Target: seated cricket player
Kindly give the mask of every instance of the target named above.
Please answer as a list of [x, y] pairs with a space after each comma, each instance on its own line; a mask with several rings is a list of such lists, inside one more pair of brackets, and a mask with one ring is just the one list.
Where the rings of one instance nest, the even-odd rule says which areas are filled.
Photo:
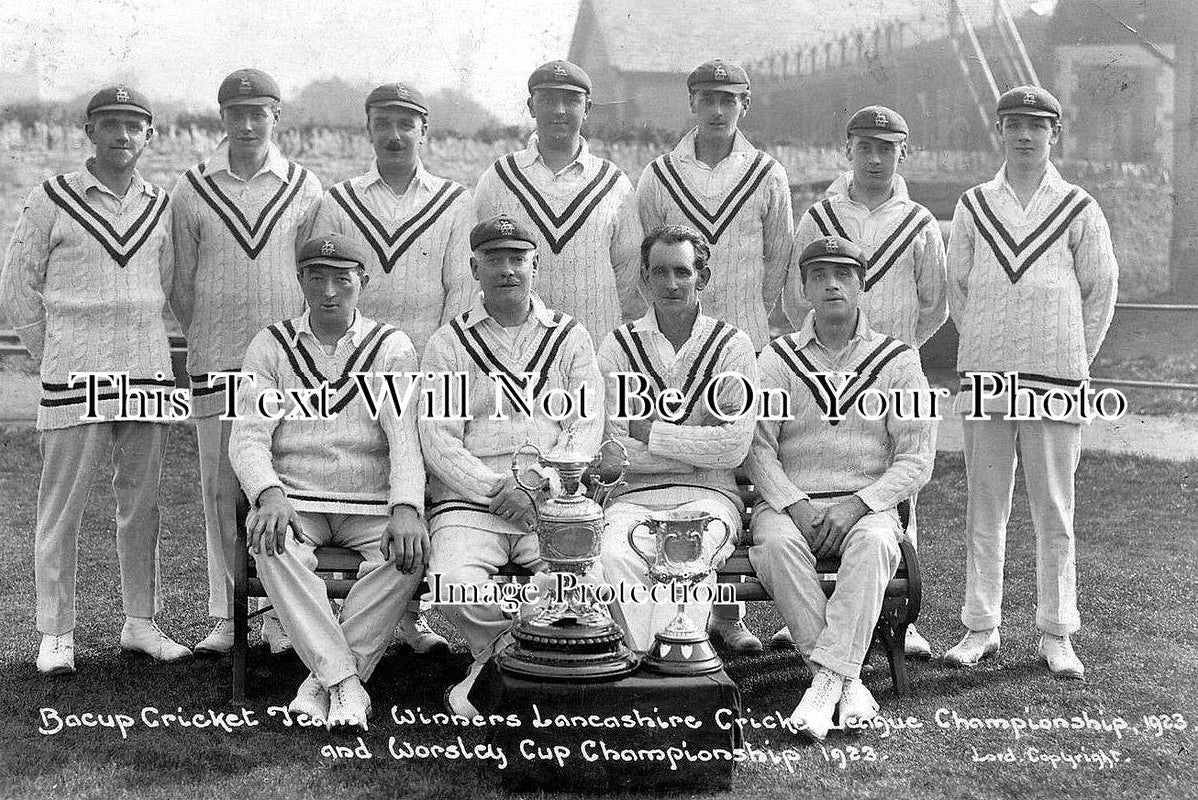
[[[641, 245], [641, 287], [652, 306], [642, 318], [619, 327], [605, 338], [599, 350], [599, 364], [606, 381], [607, 434], [626, 447], [630, 463], [626, 475], [627, 485], [618, 489], [604, 515], [607, 527], [602, 552], [604, 581], [652, 584], [646, 563], [629, 547], [628, 532], [655, 514], [699, 515], [705, 513], [724, 522], [732, 534], [715, 562], [717, 568], [734, 549], [743, 510], [733, 470], [743, 462], [753, 439], [755, 414], [747, 405], [746, 383], [736, 379], [722, 380], [712, 397], [719, 409], [709, 408], [707, 391], [713, 377], [727, 372], [738, 373], [753, 388], [757, 384], [755, 354], [749, 335], [728, 324], [703, 314], [698, 296], [711, 280], [709, 245], [696, 230], [680, 225], [663, 225], [647, 235]], [[626, 603], [620, 608], [630, 647], [644, 652], [675, 615], [676, 603]], [[620, 381], [627, 383], [627, 393], [640, 391], [637, 379], [642, 379], [647, 395], [654, 398], [673, 388], [683, 399], [677, 406], [677, 418], [664, 418], [656, 412], [643, 419], [628, 419], [638, 413], [629, 402], [621, 409]], [[686, 609], [701, 631], [706, 628], [712, 604], [691, 602]], [[705, 553], [719, 547], [725, 531], [713, 524], [705, 534]], [[636, 535], [636, 548], [649, 555], [654, 551], [654, 536], [643, 527]], [[724, 421], [715, 411], [737, 418]], [[714, 571], [707, 582], [715, 584]]]
[[[414, 373], [418, 362], [408, 336], [392, 326], [367, 319], [357, 309], [360, 294], [367, 285], [366, 254], [356, 242], [332, 232], [305, 242], [298, 256], [297, 273], [308, 309], [300, 316], [271, 325], [253, 337], [242, 368], [256, 379], [243, 381], [237, 396], [242, 416], [232, 423], [230, 461], [252, 507], [246, 522], [247, 537], [260, 578], [298, 655], [311, 671], [288, 708], [333, 725], [366, 726], [372, 705], [364, 687], [389, 643], [398, 620], [421, 581], [429, 552], [428, 530], [422, 518], [425, 482], [416, 424], [411, 414], [398, 415], [394, 406], [384, 401], [384, 378], [365, 378], [379, 404], [375, 419], [353, 373]], [[315, 547], [330, 545], [352, 548], [363, 556], [357, 580], [342, 604], [339, 621], [332, 615], [324, 581], [315, 574]], [[327, 413], [300, 391], [329, 386]]]
[[[167, 403], [162, 402], [175, 388], [162, 312], [174, 272], [166, 192], [142, 178], [135, 166], [153, 136], [151, 105], [139, 91], [122, 85], [97, 91], [87, 105], [85, 130], [95, 152], [81, 169], [49, 179], [30, 193], [19, 218], [0, 275], [0, 307], [40, 370], [42, 392], [36, 419], [43, 459], [34, 538], [36, 625], [42, 636], [36, 662], [39, 673], [50, 675], [75, 673], [74, 640], [78, 535], [93, 477], [103, 461], [111, 459], [116, 507], [116, 541], [125, 619], [120, 635], [121, 649], [145, 653], [162, 662], [190, 657], [191, 651], [166, 636], [153, 620], [158, 607], [159, 482], [167, 438]], [[153, 401], [130, 403], [128, 413], [142, 418], [113, 420], [122, 403], [111, 383], [102, 380], [94, 419], [88, 419], [87, 382], [70, 380], [76, 372], [122, 372], [133, 389]]]
[[[896, 172], [907, 155], [908, 126], [904, 118], [891, 108], [875, 105], [860, 109], [847, 122], [845, 154], [852, 169], [834, 179], [824, 198], [801, 215], [797, 226], [793, 258], [795, 263], [789, 274], [783, 297], [784, 307], [796, 330], [812, 306], [804, 300], [797, 261], [807, 243], [833, 234], [847, 238], [861, 247], [868, 261], [862, 306], [876, 332], [896, 338], [917, 352], [947, 320], [945, 254], [940, 228], [930, 211], [910, 198], [904, 178]], [[907, 628], [905, 649], [908, 656], [931, 657], [930, 645], [913, 624]], [[918, 542], [913, 497], [906, 533], [914, 546]]]
[[[433, 414], [420, 414], [419, 431], [429, 477], [429, 522], [433, 546], [429, 569], [430, 580], [439, 573], [443, 585], [478, 586], [486, 583], [509, 561], [539, 572], [544, 568], [534, 530], [535, 513], [531, 499], [517, 486], [511, 471], [512, 455], [527, 442], [548, 454], [568, 452], [589, 460], [598, 450], [603, 429], [603, 389], [589, 333], [570, 316], [547, 308], [532, 290], [537, 270], [536, 238], [530, 228], [509, 216], [499, 215], [480, 222], [470, 232], [471, 268], [482, 289], [469, 309], [432, 334], [420, 366], [424, 377], [466, 373], [468, 389], [447, 394], [446, 381], [432, 377]], [[498, 605], [442, 603], [433, 603], [459, 629], [475, 659], [466, 678], [446, 691], [446, 703], [453, 714], [473, 718], [477, 712], [467, 696], [485, 662], [507, 642], [511, 622]], [[549, 417], [538, 400], [554, 389], [586, 402], [558, 421]], [[514, 398], [531, 398], [526, 409]], [[554, 402], [554, 415], [566, 410]]]
[[[900, 562], [898, 505], [928, 482], [933, 468], [936, 424], [931, 419], [901, 419], [896, 403], [901, 401], [908, 417], [918, 396], [930, 413], [930, 396], [917, 355], [909, 346], [872, 330], [859, 302], [868, 262], [856, 244], [836, 236], [809, 243], [799, 259], [804, 295], [813, 307], [799, 331], [776, 339], [758, 357], [761, 392], [784, 389], [791, 404], [780, 422], [760, 417], [746, 466], [763, 499], [752, 515], [751, 563], [792, 633], [797, 648], [815, 674], [790, 720], [816, 740], [824, 740], [838, 706], [841, 723], [874, 716], [879, 706], [858, 678], [889, 582]], [[818, 557], [840, 556], [835, 592], [826, 600], [815, 568]], [[879, 394], [890, 400], [879, 416]]]
[[[998, 99], [996, 127], [1006, 160], [994, 178], [965, 192], [955, 207], [948, 256], [948, 304], [960, 335], [957, 365], [964, 381], [953, 410], [962, 414], [963, 448], [968, 487], [965, 529], [966, 557], [964, 600], [960, 618], [966, 629], [960, 642], [945, 653], [947, 664], [968, 668], [999, 652], [1006, 536], [1018, 461], [1022, 461], [1036, 544], [1036, 627], [1041, 633], [1036, 653], [1056, 678], [1084, 680], [1084, 667], [1069, 638], [1081, 625], [1077, 603], [1074, 476], [1081, 452], [1081, 415], [1074, 413], [1053, 418], [1041, 400], [1049, 389], [1076, 396], [1107, 333], [1117, 297], [1118, 268], [1105, 215], [1089, 194], [1064, 180], [1049, 158], [1061, 132], [1059, 100], [1039, 86], [1020, 86]], [[1019, 419], [1008, 416], [1011, 385], [975, 398], [971, 373], [1015, 374], [1022, 386], [1014, 404]]]

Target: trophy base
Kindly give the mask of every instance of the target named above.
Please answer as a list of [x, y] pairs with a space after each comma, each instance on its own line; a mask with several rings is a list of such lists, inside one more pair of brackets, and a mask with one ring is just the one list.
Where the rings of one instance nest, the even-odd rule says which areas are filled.
[[543, 625], [537, 621], [519, 623], [513, 631], [514, 642], [497, 655], [495, 661], [501, 672], [524, 679], [575, 682], [611, 680], [623, 677], [635, 671], [639, 665], [639, 657], [625, 645], [623, 632], [609, 618], [603, 626], [584, 625], [568, 618]]
[[656, 635], [654, 643], [642, 661], [644, 669], [653, 673], [676, 676], [689, 676], [706, 674], [716, 672], [723, 668], [723, 662], [715, 652], [711, 643], [705, 634], [698, 632], [680, 635], [672, 635], [668, 630]]

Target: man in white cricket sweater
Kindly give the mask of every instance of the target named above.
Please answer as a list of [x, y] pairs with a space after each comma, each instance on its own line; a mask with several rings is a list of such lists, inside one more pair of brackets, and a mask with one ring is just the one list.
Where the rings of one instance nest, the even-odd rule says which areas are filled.
[[[872, 329], [908, 344], [916, 353], [947, 320], [945, 251], [940, 228], [929, 210], [910, 199], [905, 181], [896, 169], [906, 157], [909, 128], [904, 118], [892, 109], [877, 105], [863, 108], [851, 116], [847, 124], [845, 153], [852, 169], [834, 179], [825, 196], [802, 215], [798, 223], [791, 267], [783, 299], [787, 314], [796, 330], [812, 307], [803, 297], [797, 259], [805, 246], [816, 239], [834, 235], [856, 242], [867, 256], [868, 266], [861, 305], [868, 315]], [[907, 629], [905, 648], [908, 656], [931, 657], [930, 645], [912, 624]], [[917, 541], [913, 497], [906, 533], [915, 545]]]
[[[245, 526], [260, 578], [303, 662], [311, 671], [288, 708], [328, 724], [366, 727], [371, 703], [364, 687], [391, 640], [392, 631], [421, 580], [430, 549], [423, 513], [425, 478], [414, 412], [402, 413], [386, 400], [383, 373], [414, 376], [418, 360], [409, 338], [393, 326], [368, 319], [357, 310], [359, 296], [369, 282], [365, 250], [347, 237], [332, 232], [309, 240], [299, 254], [297, 275], [308, 307], [303, 315], [269, 326], [254, 337], [242, 367], [256, 378], [241, 385], [237, 398], [243, 417], [233, 422], [229, 458], [252, 507]], [[365, 558], [337, 619], [331, 611], [324, 581], [315, 574], [315, 547], [332, 545], [354, 549]], [[330, 389], [324, 410], [305, 390]], [[374, 403], [361, 394], [370, 389]], [[361, 383], [354, 374], [370, 374]]]
[[[271, 139], [281, 114], [280, 90], [272, 77], [256, 69], [240, 69], [227, 76], [217, 91], [226, 139], [213, 157], [185, 172], [172, 193], [171, 214], [177, 277], [169, 300], [186, 336], [203, 497], [209, 585], [208, 611], [217, 621], [210, 634], [195, 646], [198, 654], [228, 653], [233, 644], [232, 606], [236, 500], [239, 490], [227, 457], [231, 422], [218, 419], [226, 404], [226, 381], [211, 374], [238, 370], [250, 341], [265, 325], [300, 314], [304, 301], [295, 277], [296, 253], [312, 229], [321, 194], [319, 181], [310, 171], [286, 159]], [[264, 620], [264, 636], [274, 652], [289, 647], [273, 613]]]
[[[1048, 158], [1060, 135], [1060, 103], [1041, 87], [1021, 86], [999, 98], [996, 125], [1006, 160], [994, 179], [966, 191], [955, 208], [948, 252], [948, 305], [960, 335], [957, 366], [963, 381], [954, 409], [963, 414], [964, 453], [969, 492], [966, 516], [966, 584], [961, 619], [967, 630], [961, 642], [945, 653], [946, 663], [968, 667], [999, 651], [1006, 527], [1010, 512], [1017, 460], [1022, 459], [1037, 546], [1037, 627], [1041, 633], [1037, 653], [1056, 677], [1084, 679], [1084, 667], [1074, 651], [1069, 637], [1081, 627], [1076, 594], [1075, 536], [1073, 528], [1074, 476], [1081, 450], [1080, 427], [1083, 410], [1044, 402], [1047, 394], [1077, 394], [1102, 343], [1115, 309], [1118, 271], [1106, 218], [1087, 192], [1065, 181]], [[1011, 385], [976, 384], [973, 376], [983, 372], [1016, 373], [1020, 386], [1013, 399]]]
[[[142, 652], [164, 662], [188, 657], [191, 651], [167, 637], [153, 620], [158, 608], [159, 488], [174, 382], [163, 313], [174, 272], [166, 192], [142, 179], [135, 166], [153, 135], [151, 105], [139, 91], [121, 84], [98, 91], [88, 103], [85, 130], [96, 154], [78, 171], [54, 177], [31, 192], [19, 217], [0, 275], [0, 308], [41, 370], [42, 393], [37, 416], [43, 464], [38, 496], [34, 559], [37, 628], [42, 634], [36, 665], [41, 674], [73, 674], [77, 543], [89, 489], [103, 460], [112, 459], [116, 505], [116, 543], [126, 621], [120, 635], [121, 649]], [[122, 410], [121, 390], [107, 380], [99, 382], [96, 402], [89, 402], [87, 382], [71, 378], [79, 372], [119, 372], [143, 398]]]
[[[429, 522], [433, 545], [428, 574], [446, 585], [482, 586], [510, 561], [538, 572], [544, 569], [534, 528], [535, 514], [530, 498], [518, 488], [509, 468], [513, 454], [527, 442], [549, 455], [568, 453], [587, 461], [597, 452], [603, 430], [603, 387], [589, 333], [572, 317], [547, 307], [532, 290], [538, 269], [537, 238], [530, 228], [515, 218], [501, 215], [482, 221], [471, 231], [471, 268], [482, 289], [471, 308], [437, 331], [430, 340], [421, 363], [421, 372], [433, 377], [431, 414], [420, 414], [420, 438], [429, 475]], [[446, 703], [452, 712], [470, 718], [477, 713], [467, 696], [483, 666], [507, 641], [511, 621], [496, 604], [445, 602], [437, 607], [460, 631], [475, 658], [466, 678], [446, 691]], [[558, 396], [551, 407], [553, 419], [540, 404], [551, 392]], [[456, 373], [468, 376], [464, 388], [448, 377]], [[515, 398], [532, 398], [526, 409]], [[572, 398], [572, 407], [564, 407], [563, 395]]]
[[376, 156], [367, 173], [336, 184], [326, 192], [317, 215], [316, 229], [346, 234], [367, 248], [371, 290], [363, 297], [361, 311], [371, 317], [397, 326], [410, 337], [419, 354], [433, 332], [469, 306], [477, 287], [469, 269], [468, 234], [475, 221], [469, 192], [453, 181], [430, 174], [420, 159], [428, 137], [429, 111], [424, 94], [404, 82], [377, 86], [366, 98], [366, 130]]
[[[739, 374], [755, 390], [757, 383], [755, 352], [747, 334], [702, 313], [699, 297], [710, 282], [709, 247], [697, 230], [671, 224], [648, 233], [641, 245], [641, 284], [651, 306], [643, 318], [622, 326], [607, 336], [599, 348], [599, 364], [606, 381], [607, 435], [626, 447], [629, 461], [625, 484], [612, 494], [614, 501], [605, 511], [606, 531], [602, 551], [604, 581], [652, 584], [646, 563], [629, 547], [628, 532], [653, 514], [710, 515], [728, 527], [710, 526], [704, 535], [705, 553], [711, 553], [716, 567], [732, 552], [740, 529], [743, 506], [737, 491], [734, 469], [744, 461], [752, 441], [756, 416], [744, 383], [737, 379], [724, 380], [708, 394], [713, 377], [728, 372]], [[622, 606], [623, 625], [633, 648], [644, 653], [674, 616], [676, 604], [647, 602]], [[627, 419], [638, 412], [629, 402], [621, 409], [620, 395], [639, 392], [640, 386], [630, 383], [626, 392], [620, 392], [620, 374], [641, 376], [652, 399], [674, 389], [682, 398], [676, 418], [663, 419], [655, 412], [646, 419]], [[686, 609], [697, 625], [706, 626], [711, 605], [692, 601]], [[655, 537], [644, 528], [634, 539], [640, 552], [653, 553]], [[726, 530], [732, 534], [718, 558], [715, 552]], [[723, 420], [717, 412], [736, 418]], [[720, 408], [709, 408], [709, 399]], [[714, 572], [707, 579], [714, 586]]]
[[641, 238], [632, 184], [614, 163], [592, 154], [579, 131], [592, 105], [590, 79], [580, 67], [567, 61], [552, 61], [537, 68], [529, 77], [527, 106], [537, 126], [525, 149], [499, 158], [478, 180], [473, 204], [479, 221], [503, 213], [535, 230], [540, 268], [535, 289], [545, 304], [577, 319], [594, 337], [601, 337], [644, 306], [637, 292], [637, 248]]
[[[691, 225], [704, 235], [711, 249], [712, 282], [705, 291], [704, 312], [748, 334], [758, 352], [770, 342], [768, 320], [785, 283], [794, 235], [789, 183], [782, 165], [749, 142], [737, 126], [751, 105], [749, 76], [741, 65], [718, 59], [700, 64], [687, 78], [690, 107], [696, 124], [669, 153], [658, 158], [642, 171], [636, 190], [641, 226], [648, 231], [665, 224]], [[760, 651], [762, 642], [742, 624], [743, 603], [732, 606], [716, 605], [710, 630], [736, 651]]]
[[[374, 88], [365, 100], [366, 128], [376, 157], [367, 173], [334, 185], [325, 193], [317, 217], [317, 230], [334, 231], [350, 237], [368, 249], [368, 273], [373, 287], [362, 299], [361, 310], [370, 317], [397, 326], [408, 335], [419, 355], [433, 332], [469, 306], [477, 287], [469, 268], [468, 234], [475, 221], [469, 193], [456, 182], [430, 174], [422, 165], [421, 154], [427, 141], [429, 109], [423, 93], [407, 83], [389, 83]], [[448, 642], [429, 627], [423, 618], [414, 613], [402, 616], [395, 637], [419, 653], [448, 648]]]
[[[838, 706], [841, 722], [874, 716], [879, 706], [858, 678], [889, 582], [899, 565], [901, 525], [897, 507], [930, 480], [935, 452], [935, 426], [931, 396], [916, 353], [907, 345], [872, 329], [859, 301], [867, 273], [867, 259], [856, 244], [836, 236], [809, 243], [798, 260], [805, 298], [814, 306], [797, 332], [776, 339], [758, 358], [761, 391], [785, 390], [790, 409], [771, 408], [782, 420], [760, 417], [746, 467], [763, 500], [753, 512], [750, 560], [815, 675], [791, 717], [796, 726], [817, 740], [825, 739]], [[834, 593], [826, 600], [815, 568], [818, 558], [836, 555], [841, 558]]]

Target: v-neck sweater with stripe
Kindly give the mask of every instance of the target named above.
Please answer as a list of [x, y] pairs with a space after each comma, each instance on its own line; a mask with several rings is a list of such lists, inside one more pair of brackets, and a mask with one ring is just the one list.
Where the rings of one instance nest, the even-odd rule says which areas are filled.
[[[722, 421], [708, 408], [704, 393], [714, 376], [727, 372], [740, 373], [754, 389], [758, 384], [755, 353], [748, 335], [728, 324], [699, 313], [689, 338], [676, 352], [659, 328], [653, 306], [642, 319], [623, 325], [607, 336], [599, 348], [599, 365], [606, 381], [607, 435], [626, 447], [630, 463], [625, 476], [626, 485], [613, 492], [613, 497], [628, 495], [634, 501], [647, 492], [688, 487], [716, 490], [741, 508], [734, 471], [745, 459], [752, 440], [756, 416], [754, 407], [734, 421]], [[653, 421], [647, 444], [629, 436], [629, 420], [620, 418], [616, 373], [636, 373], [646, 377], [653, 397], [670, 388], [681, 391], [686, 415], [680, 422]], [[723, 381], [716, 401], [727, 414], [746, 406], [744, 385], [736, 380]]]
[[556, 174], [544, 163], [537, 148], [537, 137], [534, 133], [527, 148], [498, 159], [481, 175], [475, 187], [474, 206], [478, 221], [503, 213], [527, 224], [538, 240], [538, 272], [535, 289], [546, 305], [574, 317], [595, 337], [601, 337], [621, 323], [625, 316], [644, 308], [638, 293], [639, 249], [642, 236], [631, 182], [614, 163], [591, 154], [584, 139], [576, 160]]
[[[750, 478], [766, 503], [781, 514], [791, 504], [807, 499], [838, 501], [854, 493], [874, 512], [888, 510], [915, 494], [931, 477], [935, 451], [935, 420], [901, 420], [893, 403], [884, 417], [873, 421], [860, 414], [852, 401], [857, 392], [872, 388], [884, 392], [929, 392], [917, 355], [909, 346], [870, 329], [866, 314], [860, 313], [856, 331], [848, 347], [834, 358], [815, 337], [813, 311], [798, 332], [777, 338], [757, 357], [761, 389], [784, 389], [790, 397], [791, 413], [784, 421], [759, 420], [746, 466]], [[835, 422], [824, 417], [832, 415], [820, 387], [818, 373], [857, 373], [840, 397], [842, 418]], [[827, 377], [837, 386], [844, 387], [841, 377]]]
[[[174, 270], [166, 192], [136, 176], [124, 200], [119, 202], [87, 169], [54, 177], [29, 193], [11, 240], [0, 276], [0, 307], [32, 356], [40, 359], [41, 396], [35, 426], [40, 430], [60, 429], [88, 423], [80, 417], [87, 411], [85, 383], [68, 384], [71, 372], [114, 371], [127, 373], [132, 388], [167, 394], [175, 387], [163, 313]], [[107, 420], [119, 412], [116, 389], [100, 382], [98, 412]]]
[[[531, 296], [532, 310], [526, 322], [517, 328], [503, 328], [486, 311], [479, 293], [470, 309], [433, 334], [422, 357], [421, 370], [427, 379], [431, 372], [434, 408], [440, 410], [446, 394], [438, 376], [462, 372], [469, 377], [465, 409], [452, 391], [451, 412], [471, 419], [436, 419], [422, 411], [419, 417], [419, 431], [429, 477], [428, 495], [433, 504], [456, 500], [475, 505], [474, 510], [485, 510], [492, 490], [510, 473], [511, 455], [525, 443], [532, 443], [547, 455], [567, 448], [589, 460], [598, 450], [603, 430], [603, 387], [589, 333], [571, 317], [548, 308], [536, 295]], [[495, 419], [497, 390], [490, 373], [504, 371], [519, 378], [522, 373], [534, 373], [532, 391], [535, 398], [558, 388], [576, 397], [580, 387], [586, 387], [588, 417], [575, 414], [558, 421], [546, 416], [535, 403], [530, 416], [505, 397], [501, 399], [503, 418]], [[536, 462], [531, 453], [525, 463]]]
[[938, 223], [926, 208], [910, 199], [905, 181], [900, 175], [893, 176], [893, 196], [872, 210], [850, 198], [852, 171], [838, 177], [827, 190], [825, 198], [804, 212], [799, 219], [784, 298], [784, 307], [794, 327], [798, 328], [812, 306], [801, 295], [802, 284], [798, 257], [809, 242], [831, 235], [849, 239], [861, 247], [870, 262], [860, 303], [875, 331], [894, 337], [918, 350], [947, 320], [945, 250]]
[[[425, 476], [415, 418], [416, 404], [400, 418], [389, 403], [380, 402], [378, 418], [373, 420], [352, 372], [413, 374], [418, 366], [415, 351], [406, 335], [394, 327], [358, 315], [353, 326], [329, 355], [312, 332], [306, 314], [268, 327], [255, 336], [245, 355], [244, 370], [255, 374], [257, 383], [242, 382], [238, 392], [238, 408], [245, 416], [233, 422], [229, 446], [230, 461], [247, 496], [254, 502], [267, 488], [280, 487], [298, 512], [384, 516], [397, 504], [407, 504], [422, 512], [424, 504]], [[318, 383], [328, 383], [334, 390], [330, 418], [275, 420], [259, 414], [254, 401], [266, 389], [311, 389]], [[383, 399], [384, 378], [368, 378], [374, 398]], [[296, 407], [291, 401], [277, 406], [283, 414]], [[397, 376], [396, 389], [402, 392], [407, 380]]]
[[[1099, 206], [1084, 190], [1065, 181], [1051, 163], [1026, 209], [1005, 179], [1006, 165], [989, 181], [967, 191], [956, 205], [947, 256], [949, 310], [960, 335], [957, 364], [959, 372], [988, 371], [1020, 373], [1021, 383], [1039, 392], [1058, 385], [1067, 388], [1089, 378], [1089, 366], [1103, 341], [1113, 315], [1117, 292], [1118, 267], [1113, 251], [1108, 224]], [[972, 392], [964, 391], [957, 397], [956, 410], [966, 411], [972, 403]], [[986, 401], [986, 410], [1006, 408], [1005, 397]]]
[[318, 235], [327, 232], [337, 232], [359, 241], [370, 255], [367, 269], [371, 282], [362, 293], [359, 308], [367, 316], [394, 325], [407, 333], [419, 354], [435, 330], [468, 308], [477, 286], [470, 269], [469, 233], [475, 222], [470, 194], [456, 182], [433, 176], [420, 165], [406, 192], [398, 196], [383, 180], [376, 169], [330, 187], [322, 199], [313, 232]]
[[224, 409], [223, 384], [213, 389], [207, 386], [207, 372], [238, 370], [251, 339], [268, 324], [300, 314], [305, 306], [296, 273], [296, 258], [299, 248], [311, 234], [321, 195], [319, 180], [308, 170], [288, 160], [272, 145], [265, 167], [246, 182], [228, 172], [226, 150], [183, 174], [172, 192], [171, 212], [177, 275], [170, 303], [185, 332], [188, 344], [188, 370], [192, 382], [193, 416], [199, 418], [217, 415]]
[[709, 242], [711, 279], [703, 298], [705, 312], [747, 333], [758, 350], [769, 342], [768, 317], [778, 299], [786, 279], [794, 235], [790, 189], [785, 171], [781, 164], [749, 143], [738, 131], [731, 154], [713, 167], [698, 160], [695, 149], [696, 130], [690, 131], [669, 154], [657, 158], [641, 172], [636, 191], [641, 225], [646, 232], [665, 224], [682, 224], [697, 229]]

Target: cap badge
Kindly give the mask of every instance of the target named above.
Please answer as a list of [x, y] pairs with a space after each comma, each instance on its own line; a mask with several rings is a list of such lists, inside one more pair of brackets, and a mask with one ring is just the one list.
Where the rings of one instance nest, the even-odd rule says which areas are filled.
[[122, 86], [117, 86], [115, 94], [115, 101], [119, 103], [124, 103], [130, 101], [130, 96], [128, 90]]
[[890, 127], [890, 120], [884, 111], [877, 111], [875, 114], [875, 127], [884, 129]]
[[568, 72], [565, 67], [559, 64], [553, 67], [553, 74], [556, 79], [564, 79], [568, 77]]
[[728, 73], [725, 67], [720, 64], [716, 64], [713, 69], [712, 74], [713, 79], [718, 80], [726, 80], [728, 77]]
[[1024, 93], [1022, 101], [1024, 105], [1033, 106], [1037, 105], [1038, 100], [1036, 94], [1033, 92], [1029, 91]]
[[495, 227], [499, 233], [506, 236], [513, 235], [515, 232], [515, 226], [509, 219], [501, 219], [496, 222]]
[[326, 257], [334, 255], [336, 252], [336, 247], [333, 241], [328, 240], [324, 240], [321, 249], [321, 254]]
[[394, 88], [394, 92], [397, 99], [408, 99], [409, 95], [407, 91], [404, 87], [400, 85], [396, 85]]
[[247, 76], [240, 77], [239, 86], [239, 93], [243, 95], [249, 95], [253, 93], [253, 85], [251, 79]]
[[825, 253], [836, 253], [840, 252], [840, 244], [835, 238], [829, 238], [825, 240]]

